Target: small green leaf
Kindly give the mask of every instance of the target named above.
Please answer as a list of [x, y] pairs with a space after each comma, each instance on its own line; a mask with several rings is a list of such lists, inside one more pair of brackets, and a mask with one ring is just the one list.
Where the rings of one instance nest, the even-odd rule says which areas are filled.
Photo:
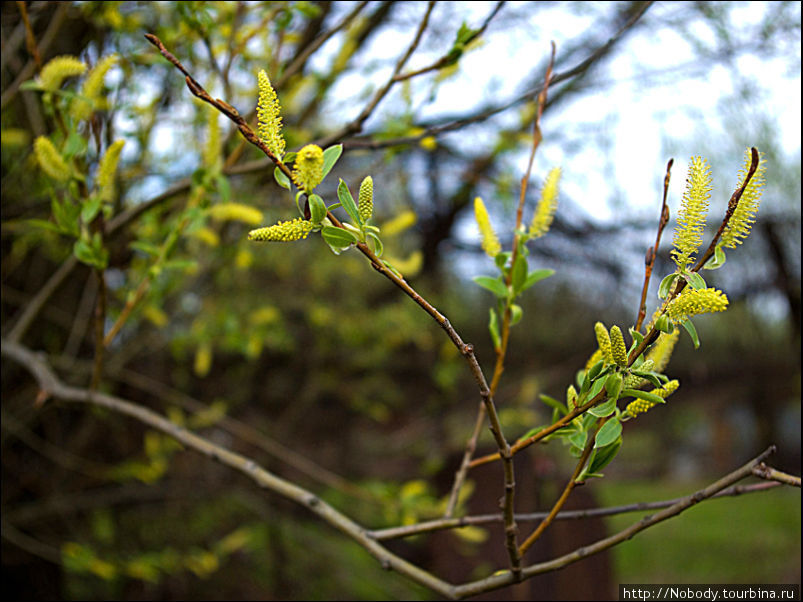
[[700, 290], [704, 289], [708, 286], [702, 276], [695, 272], [684, 272], [684, 277], [689, 284], [696, 290]]
[[38, 227], [58, 233], [62, 233], [62, 229], [52, 222], [47, 220], [37, 219], [32, 219], [26, 220], [27, 224], [34, 227]]
[[96, 216], [100, 210], [102, 203], [102, 201], [99, 195], [95, 195], [86, 200], [83, 204], [81, 211], [81, 219], [85, 224], [89, 224]]
[[622, 430], [622, 425], [620, 421], [616, 419], [610, 419], [602, 426], [597, 434], [595, 442], [595, 448], [603, 448], [615, 442], [620, 437]]
[[106, 261], [102, 252], [100, 252], [83, 239], [77, 239], [73, 247], [73, 252], [76, 258], [83, 263], [104, 270]]
[[153, 257], [159, 256], [160, 250], [157, 246], [145, 241], [136, 240], [131, 242], [129, 246], [132, 249], [140, 251], [148, 255], [155, 256]]
[[500, 279], [487, 276], [478, 276], [471, 279], [480, 286], [489, 290], [494, 293], [497, 297], [504, 298], [508, 297], [508, 289]]
[[341, 178], [337, 190], [338, 197], [343, 207], [351, 219], [357, 224], [363, 225], [360, 216], [359, 218], [358, 208], [345, 182]]
[[343, 147], [342, 143], [337, 145], [332, 146], [323, 151], [323, 157], [322, 180], [329, 173], [336, 163], [342, 153]]
[[692, 340], [695, 349], [698, 349], [700, 347], [700, 343], [698, 335], [695, 327], [689, 318], [685, 318], [680, 324], [685, 328]]
[[296, 158], [298, 153], [296, 152], [289, 152], [284, 155], [283, 160], [284, 164], [292, 163], [294, 162]]
[[327, 214], [326, 206], [322, 198], [316, 194], [311, 194], [308, 198], [311, 216], [309, 220], [316, 224], [320, 223]]
[[720, 268], [724, 264], [726, 260], [726, 256], [721, 244], [715, 247], [715, 251], [713, 256], [704, 264], [703, 268], [711, 270]]
[[659, 298], [663, 299], [667, 297], [678, 275], [677, 273], [672, 273], [663, 278], [659, 286], [658, 294]]
[[333, 247], [343, 249], [357, 242], [357, 238], [353, 233], [341, 228], [339, 228], [332, 226], [324, 226], [321, 231], [321, 233], [326, 243]]
[[60, 202], [54, 198], [51, 203], [51, 209], [57, 225], [63, 233], [78, 237], [80, 233], [78, 221], [78, 217], [80, 213], [80, 209], [77, 205], [73, 205], [70, 201]]
[[519, 442], [520, 441], [526, 440], [535, 435], [539, 432], [543, 430], [546, 426], [539, 426], [531, 429], [525, 433], [525, 434], [518, 438]]
[[274, 168], [274, 178], [278, 185], [288, 190], [292, 189], [291, 188], [291, 184], [289, 178], [277, 167]]
[[490, 317], [489, 318], [489, 330], [495, 350], [501, 349], [501, 340], [499, 332], [498, 322], [498, 318], [496, 313], [493, 308], [489, 308]]
[[[598, 378], [593, 382], [588, 392], [587, 399], [592, 399], [597, 396], [604, 386], [607, 380], [608, 379]], [[590, 378], [585, 381], [590, 383]]]
[[510, 310], [511, 312], [511, 317], [510, 326], [517, 324], [521, 319], [523, 315], [523, 310], [519, 305], [515, 304], [511, 304]]
[[517, 295], [521, 291], [527, 277], [527, 259], [520, 254], [517, 256], [512, 269], [512, 279], [511, 283], [514, 291]]
[[614, 413], [616, 409], [616, 399], [610, 398], [601, 404], [588, 410], [588, 414], [598, 417], [606, 417]]
[[661, 381], [657, 373], [650, 371], [630, 370], [631, 374], [635, 375], [647, 380], [652, 384], [657, 387], [661, 387], [662, 385]]
[[556, 272], [551, 269], [539, 269], [530, 272], [521, 287], [522, 292], [526, 290], [541, 280], [551, 276]]
[[663, 314], [656, 320], [655, 324], [655, 328], [660, 331], [665, 333], [670, 334], [674, 331], [674, 326], [665, 314]]
[[582, 451], [585, 445], [587, 438], [587, 431], [576, 431], [566, 439], [570, 442], [570, 444], [578, 448]]
[[[622, 442], [621, 437], [606, 446], [598, 446], [599, 438], [594, 442], [596, 447], [594, 457], [590, 460], [588, 468], [588, 473], [596, 473], [610, 463], [617, 455], [621, 447]], [[608, 422], [614, 422], [612, 420]]]
[[610, 400], [616, 401], [619, 397], [623, 384], [622, 375], [616, 372], [611, 372], [606, 379], [604, 384], [606, 392]]
[[504, 268], [508, 261], [511, 255], [511, 252], [499, 252], [494, 258], [495, 263], [500, 270], [504, 270]]
[[587, 378], [593, 381], [600, 373], [604, 364], [604, 360], [599, 360], [588, 370], [587, 374]]
[[377, 257], [381, 257], [384, 250], [384, 246], [380, 238], [376, 233], [371, 231], [367, 231], [366, 236], [372, 240], [374, 245], [374, 253]]
[[548, 406], [559, 411], [563, 415], [569, 414], [566, 405], [548, 395], [544, 394], [540, 394], [539, 397], [542, 402]]
[[656, 404], [663, 404], [667, 401], [658, 395], [644, 391], [635, 389], [624, 389], [621, 394], [621, 397], [634, 397]]

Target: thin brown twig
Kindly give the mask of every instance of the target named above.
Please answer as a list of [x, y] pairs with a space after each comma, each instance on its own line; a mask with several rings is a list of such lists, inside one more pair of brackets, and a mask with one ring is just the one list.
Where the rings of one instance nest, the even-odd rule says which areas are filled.
[[42, 65], [41, 57], [39, 52], [34, 34], [30, 22], [26, 5], [24, 1], [17, 1], [16, 3], [19, 9], [25, 28], [25, 34], [26, 46], [29, 53], [33, 57], [37, 71], [41, 71]]
[[598, 419], [595, 430], [591, 435], [577, 463], [574, 471], [567, 483], [561, 495], [555, 503], [547, 516], [525, 540], [521, 545], [519, 549], [520, 554], [524, 555], [527, 551], [538, 539], [554, 520], [564, 505], [576, 485], [583, 468], [594, 450], [597, 434], [601, 428], [612, 416]]
[[[531, 174], [535, 153], [542, 138], [540, 126], [541, 117], [546, 104], [548, 88], [550, 84], [555, 57], [555, 43], [551, 42], [551, 54], [544, 80], [544, 85], [536, 99], [537, 107], [533, 128], [531, 151], [527, 169], [521, 181], [520, 197], [517, 211], [511, 259], [511, 267], [515, 264], [520, 239], [519, 230], [521, 226], [527, 187]], [[446, 518], [452, 516], [457, 504], [460, 491], [466, 478], [471, 460], [477, 445], [485, 414], [485, 406], [480, 404], [474, 428], [465, 447], [461, 463], [456, 474], [445, 514]], [[510, 331], [511, 310], [508, 305], [504, 310], [500, 346], [496, 351], [496, 360], [490, 388], [493, 395], [495, 393], [503, 372]], [[505, 282], [509, 286], [512, 280], [512, 267]]]
[[758, 477], [768, 481], [794, 486], [800, 488], [801, 486], [801, 477], [788, 474], [768, 466], [762, 462], [753, 469], [753, 474]]
[[[404, 81], [423, 74], [440, 69], [446, 66], [453, 64], [453, 60], [448, 53], [441, 57], [428, 66], [401, 74], [397, 75], [394, 79], [395, 82]], [[499, 1], [478, 30], [477, 30], [465, 40], [464, 44], [466, 47], [472, 42], [481, 36], [485, 31], [490, 23], [505, 3], [505, 1]]]
[[667, 197], [671, 174], [671, 170], [674, 159], [671, 157], [667, 164], [663, 187], [663, 191], [661, 213], [655, 242], [653, 246], [648, 249], [645, 258], [645, 274], [639, 309], [634, 328], [635, 331], [640, 331], [643, 321], [646, 316], [646, 300], [649, 284], [660, 243], [662, 233], [669, 220], [669, 211], [667, 203]]
[[[500, 513], [452, 518], [442, 518], [409, 525], [372, 530], [368, 534], [378, 540], [396, 539], [438, 531], [503, 522], [504, 516]], [[686, 496], [667, 500], [651, 502], [640, 502], [618, 506], [559, 512], [553, 520], [578, 520], [612, 516], [627, 513], [667, 508], [681, 500]], [[746, 494], [759, 492], [783, 486], [782, 482], [768, 481], [746, 485], [735, 485], [712, 496], [712, 498], [733, 497]], [[541, 521], [548, 516], [548, 512], [515, 514], [517, 523]]]

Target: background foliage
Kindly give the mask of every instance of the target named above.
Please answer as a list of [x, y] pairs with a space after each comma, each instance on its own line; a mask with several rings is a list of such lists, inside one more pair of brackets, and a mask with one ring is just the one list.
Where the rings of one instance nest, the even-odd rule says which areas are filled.
[[[474, 344], [484, 366], [494, 359], [486, 325], [489, 297], [467, 277], [490, 271], [472, 223], [472, 199], [482, 194], [497, 225], [512, 224], [533, 114], [532, 92], [544, 73], [550, 37], [558, 40], [557, 73], [595, 58], [550, 93], [533, 181], [541, 183], [551, 165], [563, 165], [561, 201], [551, 233], [531, 246], [532, 261], [557, 272], [522, 298], [526, 322], [514, 330], [504, 378], [497, 395], [506, 432], [517, 437], [548, 417], [538, 393], [558, 396], [594, 348], [593, 322], [629, 324], [635, 319], [645, 250], [655, 233], [665, 160], [676, 155], [675, 182], [682, 183], [683, 161], [693, 154], [708, 156], [719, 181], [740, 167], [745, 146], [755, 145], [768, 156], [767, 188], [753, 235], [709, 282], [729, 293], [729, 312], [698, 322], [703, 348], [695, 354], [683, 339], [671, 367], [683, 386], [670, 405], [644, 416], [605, 479], [580, 491], [581, 506], [664, 498], [742, 463], [772, 442], [779, 445], [778, 468], [800, 474], [800, 148], [768, 110], [778, 98], [770, 82], [755, 75], [780, 63], [788, 76], [800, 72], [800, 4], [777, 1], [745, 21], [745, 2], [657, 4], [603, 52], [595, 54], [642, 3], [516, 3], [502, 7], [475, 43], [459, 47], [459, 23], [478, 29], [496, 4], [438, 3], [413, 68], [447, 57], [439, 69], [398, 83], [360, 128], [347, 129], [381, 83], [422, 16], [423, 2], [142, 2], [66, 3], [34, 2], [27, 7], [43, 64], [56, 55], [73, 54], [91, 65], [114, 52], [120, 57], [105, 79], [106, 106], [68, 135], [42, 92], [24, 86], [36, 73], [17, 5], [2, 3], [2, 316], [5, 336], [51, 276], [74, 253], [74, 238], [30, 222], [51, 219], [51, 180], [37, 166], [31, 148], [40, 134], [74, 146], [74, 164], [92, 179], [104, 150], [117, 138], [126, 139], [108, 218], [136, 216], [107, 239], [108, 330], [144, 278], [149, 289], [106, 353], [103, 389], [147, 405], [303, 484], [371, 526], [398, 524], [438, 515], [475, 417], [476, 390], [455, 349], [417, 307], [380, 278], [353, 251], [336, 258], [318, 238], [291, 245], [256, 245], [245, 240], [250, 224], [215, 217], [214, 207], [234, 201], [260, 210], [265, 224], [294, 217], [292, 197], [273, 182], [272, 167], [223, 120], [189, 95], [180, 76], [141, 35], [154, 32], [206, 87], [247, 115], [256, 106], [256, 72], [267, 70], [282, 102], [289, 151], [309, 141], [344, 144], [344, 154], [319, 193], [333, 200], [338, 176], [355, 185], [370, 172], [387, 256]], [[381, 568], [366, 552], [277, 496], [256, 491], [252, 483], [121, 416], [57, 404], [31, 405], [37, 391], [22, 370], [3, 361], [3, 578], [20, 596], [55, 598], [269, 598], [428, 599], [432, 594]], [[616, 582], [688, 581], [688, 558], [718, 557], [692, 578], [712, 582], [800, 582], [800, 496], [795, 491], [774, 491], [754, 497], [711, 502], [699, 527], [693, 510], [660, 535], [656, 546], [638, 538], [607, 555], [531, 581], [527, 597], [609, 597]], [[78, 262], [22, 339], [29, 348], [45, 351], [67, 381], [85, 387], [91, 378], [96, 277], [89, 266]], [[393, 549], [453, 579], [483, 575], [491, 563], [504, 563], [500, 532], [474, 529], [400, 542]], [[560, 450], [530, 451], [518, 458], [522, 511], [548, 508], [570, 467]], [[605, 100], [630, 96], [634, 108], [667, 87], [693, 92], [658, 109], [660, 146], [646, 176], [629, 166], [641, 113]], [[613, 526], [597, 521], [575, 529], [563, 525], [533, 553], [545, 559]], [[497, 510], [498, 470], [490, 466], [472, 473], [471, 512]], [[506, 40], [538, 39], [525, 61], [510, 48], [506, 62], [486, 57]], [[693, 84], [716, 81], [723, 71], [732, 83], [711, 106]], [[666, 40], [663, 54], [638, 56], [648, 38]], [[153, 259], [173, 235], [175, 244], [154, 272]], [[744, 548], [765, 550], [772, 563], [756, 563]], [[670, 272], [667, 249], [662, 250], [655, 273]], [[479, 446], [492, 452], [492, 438], [485, 432]], [[723, 203], [731, 191], [715, 190], [713, 199]], [[79, 90], [78, 80], [67, 80], [61, 90]], [[314, 53], [315, 40], [335, 30]]]

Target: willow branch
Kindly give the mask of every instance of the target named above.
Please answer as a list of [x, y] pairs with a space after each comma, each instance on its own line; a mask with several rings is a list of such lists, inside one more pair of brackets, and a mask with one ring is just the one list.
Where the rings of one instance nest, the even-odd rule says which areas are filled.
[[[531, 174], [535, 153], [542, 139], [540, 124], [541, 117], [546, 104], [548, 88], [550, 83], [555, 56], [555, 43], [551, 42], [551, 54], [544, 81], [543, 87], [536, 99], [537, 107], [533, 128], [531, 149], [527, 169], [521, 181], [520, 197], [516, 216], [511, 263], [512, 267], [517, 257], [520, 237], [519, 231], [521, 226], [527, 187]], [[446, 518], [452, 516], [459, 498], [459, 494], [467, 475], [470, 463], [478, 442], [482, 424], [484, 424], [485, 406], [480, 404], [474, 428], [465, 448], [461, 463], [456, 474], [445, 514]], [[495, 393], [503, 372], [510, 331], [511, 310], [509, 304], [504, 309], [500, 346], [496, 351], [496, 362], [490, 388], [493, 395]], [[512, 268], [508, 274], [506, 285], [510, 286], [512, 279]], [[500, 2], [496, 10], [502, 7]]]
[[66, 401], [99, 406], [131, 417], [175, 439], [187, 447], [236, 470], [252, 479], [259, 486], [274, 492], [306, 508], [332, 526], [353, 539], [366, 549], [387, 569], [392, 569], [448, 598], [454, 598], [454, 586], [438, 578], [389, 551], [373, 539], [368, 536], [365, 529], [309, 491], [271, 473], [249, 458], [218, 445], [172, 422], [163, 416], [135, 403], [106, 394], [68, 386], [61, 382], [46, 362], [37, 354], [14, 342], [3, 340], [0, 352], [5, 356], [24, 366], [36, 379], [40, 387], [53, 397]]
[[[503, 522], [504, 516], [500, 513], [452, 518], [442, 518], [409, 525], [373, 530], [369, 532], [370, 536], [378, 540], [395, 539], [443, 530], [447, 530], [469, 526], [478, 526]], [[555, 517], [554, 521], [591, 519], [628, 513], [666, 508], [681, 501], [684, 497], [667, 500], [651, 502], [638, 502], [626, 505], [559, 512]], [[745, 494], [761, 492], [783, 486], [782, 482], [774, 481], [744, 485], [734, 485], [716, 494], [711, 498], [733, 497]], [[515, 514], [517, 523], [541, 521], [548, 516], [549, 512]]]
[[801, 477], [791, 475], [770, 467], [763, 463], [753, 468], [753, 474], [758, 477], [768, 481], [794, 486], [800, 488], [801, 486]]
[[661, 211], [655, 244], [648, 249], [645, 258], [645, 274], [639, 309], [634, 328], [635, 331], [640, 331], [643, 321], [646, 316], [646, 298], [655, 260], [659, 247], [662, 233], [669, 220], [669, 211], [667, 203], [667, 197], [673, 161], [671, 157], [667, 164], [663, 187], [663, 193]]
[[[561, 569], [573, 563], [608, 549], [625, 541], [642, 531], [679, 514], [696, 504], [712, 497], [739, 481], [751, 475], [754, 467], [775, 451], [775, 446], [772, 446], [749, 462], [705, 488], [685, 497], [666, 509], [653, 515], [648, 515], [617, 533], [587, 546], [580, 547], [572, 552], [548, 561], [528, 566], [522, 569], [522, 578], [527, 578]], [[512, 584], [516, 581], [514, 575], [507, 571], [490, 577], [455, 587], [454, 592], [457, 598], [465, 598]]]

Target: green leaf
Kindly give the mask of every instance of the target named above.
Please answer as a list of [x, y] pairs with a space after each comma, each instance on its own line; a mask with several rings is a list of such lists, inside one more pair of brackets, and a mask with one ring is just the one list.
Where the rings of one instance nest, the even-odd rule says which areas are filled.
[[500, 278], [495, 278], [487, 276], [475, 276], [472, 280], [480, 286], [489, 290], [494, 293], [497, 297], [504, 298], [508, 297], [508, 287], [502, 282]]
[[551, 269], [539, 269], [532, 272], [531, 271], [528, 275], [520, 289], [522, 292], [526, 290], [541, 280], [551, 276], [556, 272]]
[[519, 254], [517, 256], [512, 269], [512, 284], [514, 292], [517, 294], [521, 291], [527, 277], [527, 271], [528, 267], [526, 258]]
[[684, 272], [684, 277], [691, 287], [697, 290], [705, 289], [708, 286], [702, 276], [695, 272]]
[[99, 195], [95, 195], [84, 201], [81, 211], [81, 219], [85, 224], [89, 224], [97, 215], [102, 205], [102, 201]]
[[128, 245], [132, 249], [140, 251], [148, 255], [155, 256], [153, 257], [159, 256], [160, 252], [159, 248], [151, 243], [145, 241], [135, 240]]
[[274, 169], [274, 178], [278, 185], [288, 190], [292, 189], [291, 188], [291, 184], [289, 178], [276, 166]]
[[698, 349], [700, 347], [700, 343], [698, 335], [695, 327], [689, 318], [685, 318], [680, 324], [685, 328], [692, 340], [695, 349]]
[[57, 225], [63, 233], [78, 237], [80, 233], [78, 221], [78, 217], [80, 213], [80, 208], [68, 201], [62, 203], [54, 198], [51, 203], [51, 209]]
[[658, 395], [644, 391], [635, 389], [624, 389], [621, 394], [621, 397], [634, 397], [656, 404], [662, 404], [666, 403], [666, 400]]
[[599, 439], [598, 437], [595, 443], [595, 447], [596, 447], [594, 456], [591, 460], [587, 469], [589, 473], [596, 473], [610, 463], [617, 455], [621, 447], [622, 442], [621, 437], [619, 437], [611, 443], [605, 446], [601, 446], [597, 445]]
[[495, 263], [500, 270], [503, 270], [509, 259], [511, 255], [511, 252], [499, 252], [494, 258]]
[[105, 269], [105, 261], [102, 253], [98, 253], [94, 247], [83, 239], [77, 239], [73, 247], [73, 252], [76, 258], [83, 263], [101, 269]]
[[184, 271], [194, 269], [198, 266], [198, 262], [195, 260], [187, 260], [173, 260], [165, 261], [162, 265], [163, 269], [167, 270], [172, 269]]
[[519, 305], [515, 304], [511, 304], [510, 310], [511, 312], [511, 317], [510, 326], [517, 324], [521, 319], [523, 315], [523, 310]]
[[674, 326], [667, 316], [664, 314], [657, 319], [655, 323], [655, 328], [660, 331], [665, 333], [670, 334], [674, 331]]
[[526, 440], [535, 435], [539, 432], [543, 430], [546, 426], [539, 426], [531, 429], [525, 433], [525, 434], [518, 438], [519, 442], [520, 441]]
[[493, 308], [489, 308], [490, 317], [489, 320], [489, 330], [495, 350], [501, 349], [501, 340], [499, 332], [498, 322], [498, 318], [496, 313]]
[[599, 360], [588, 370], [587, 374], [587, 378], [593, 381], [600, 373], [604, 364], [604, 360]]
[[353, 233], [341, 228], [326, 225], [322, 228], [321, 233], [326, 243], [333, 247], [341, 249], [341, 250], [357, 242], [357, 238]]
[[359, 215], [357, 206], [345, 182], [341, 178], [337, 190], [338, 197], [344, 209], [355, 224], [362, 225], [362, 221]]
[[631, 374], [635, 375], [647, 380], [652, 384], [657, 387], [661, 387], [662, 385], [661, 381], [657, 373], [650, 371], [630, 370]]
[[576, 431], [566, 439], [570, 442], [570, 444], [582, 450], [585, 446], [587, 438], [587, 431]]
[[612, 371], [605, 380], [604, 386], [609, 399], [615, 402], [619, 397], [623, 384], [623, 380], [621, 374]]
[[588, 410], [588, 413], [594, 416], [599, 417], [606, 417], [614, 413], [616, 409], [616, 399], [610, 398], [601, 404], [592, 408]]
[[672, 273], [663, 278], [659, 286], [658, 294], [659, 298], [663, 299], [666, 298], [671, 290], [676, 278], [678, 277], [678, 273]]
[[323, 151], [323, 157], [322, 180], [329, 173], [336, 163], [342, 153], [343, 147], [342, 143], [337, 145], [332, 146]]
[[616, 419], [610, 419], [602, 426], [597, 434], [595, 442], [595, 448], [603, 448], [615, 442], [620, 437], [622, 430], [622, 425], [620, 421]]
[[316, 194], [311, 194], [308, 198], [311, 216], [310, 219], [314, 224], [320, 223], [327, 214], [326, 206], [321, 197]]
[[715, 251], [713, 256], [704, 264], [703, 268], [706, 269], [712, 270], [720, 268], [724, 264], [726, 260], [726, 256], [721, 244], [715, 247]]
[[32, 219], [26, 220], [27, 224], [34, 227], [38, 227], [58, 233], [63, 233], [62, 229], [52, 222], [47, 220], [37, 219]]
[[377, 234], [370, 231], [366, 231], [366, 236], [373, 240], [374, 246], [374, 253], [377, 257], [381, 257], [384, 250], [384, 246], [381, 240]]
[[540, 394], [539, 397], [542, 402], [548, 406], [559, 411], [563, 415], [569, 414], [566, 405], [548, 395], [544, 394]]

